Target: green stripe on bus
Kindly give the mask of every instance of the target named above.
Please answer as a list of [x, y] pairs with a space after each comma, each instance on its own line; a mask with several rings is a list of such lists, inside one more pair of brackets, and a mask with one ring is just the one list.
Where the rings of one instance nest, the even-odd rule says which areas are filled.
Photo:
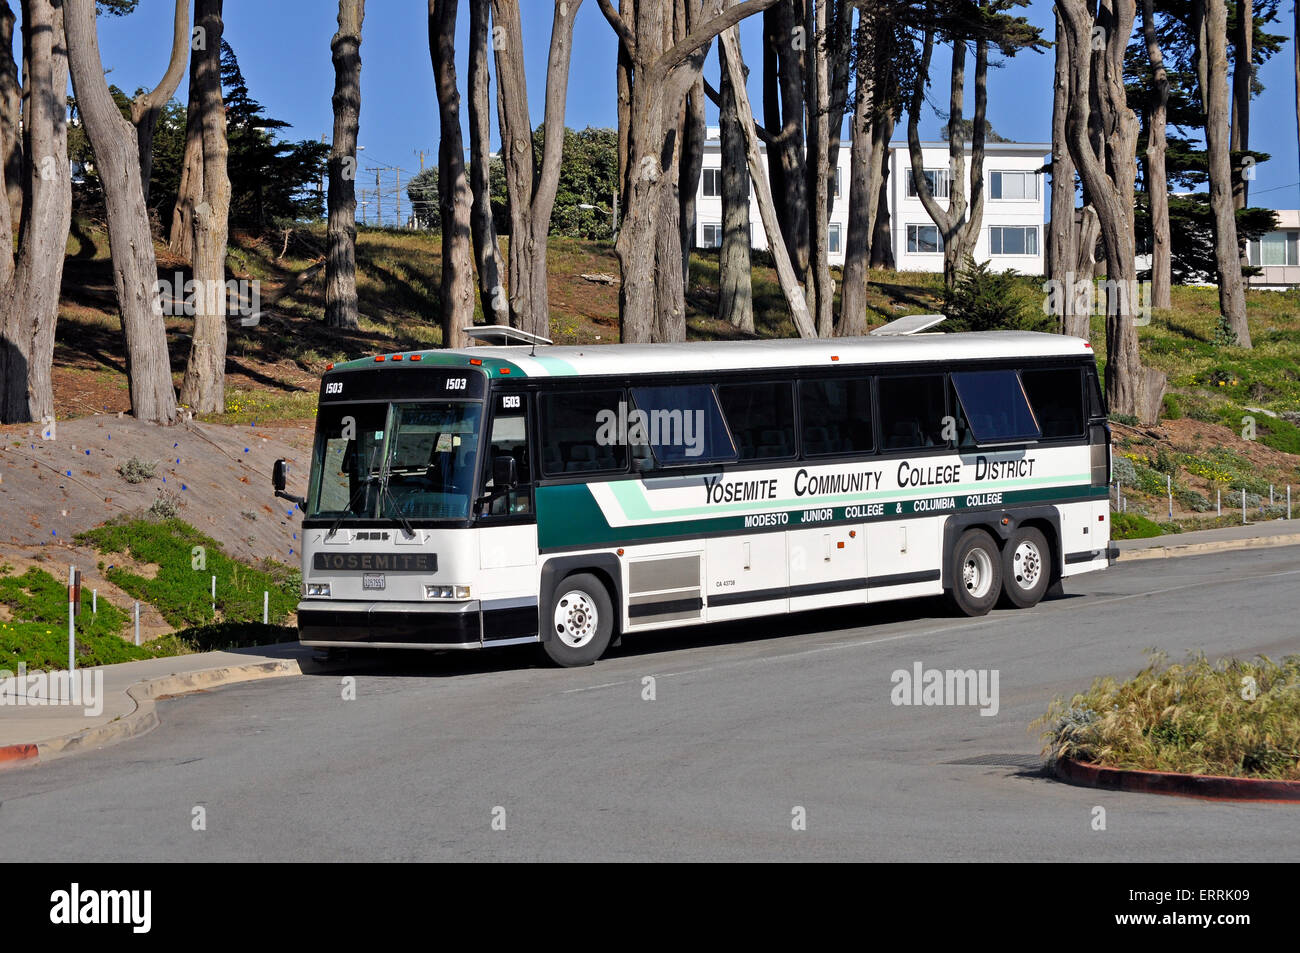
[[[944, 487], [942, 493], [897, 490], [835, 494], [800, 498], [801, 509], [841, 502], [867, 502], [924, 499], [966, 494], [994, 492], [1019, 486], [1037, 485], [1041, 486], [1062, 481], [1091, 481], [1090, 473], [959, 484]], [[786, 500], [744, 502], [728, 504], [706, 504], [702, 506], [660, 510], [652, 510], [641, 483], [634, 481], [621, 481], [610, 484], [611, 490], [625, 517], [631, 521], [662, 520], [715, 513], [787, 510], [791, 503]]]
[[[856, 501], [831, 507], [831, 516], [804, 521], [803, 516], [811, 510], [826, 510], [825, 504], [790, 508], [788, 501], [779, 510], [708, 518], [650, 522], [612, 527], [585, 483], [538, 487], [537, 500], [539, 548], [543, 551], [643, 543], [675, 538], [796, 529], [810, 526], [883, 521], [925, 516], [940, 516], [976, 509], [1009, 509], [1019, 505], [1049, 501], [1066, 503], [1106, 499], [1110, 488], [1085, 484], [1047, 487], [1002, 493], [999, 500], [989, 500], [990, 493], [946, 493], [911, 499], [867, 500], [880, 494], [861, 494]], [[935, 502], [952, 499], [952, 506]], [[753, 522], [753, 517], [760, 517], [763, 522]]]

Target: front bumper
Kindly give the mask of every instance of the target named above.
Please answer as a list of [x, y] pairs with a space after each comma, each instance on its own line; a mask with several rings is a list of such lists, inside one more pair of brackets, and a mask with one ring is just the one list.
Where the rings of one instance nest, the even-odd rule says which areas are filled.
[[456, 603], [425, 604], [421, 603], [310, 601], [300, 602], [297, 611], [300, 642], [306, 646], [337, 647], [408, 648], [434, 650], [480, 648], [483, 642], [481, 608], [478, 600]]

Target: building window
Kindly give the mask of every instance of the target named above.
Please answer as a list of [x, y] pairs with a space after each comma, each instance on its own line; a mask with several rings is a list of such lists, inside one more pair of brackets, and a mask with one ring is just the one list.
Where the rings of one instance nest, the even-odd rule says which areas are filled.
[[[949, 191], [950, 173], [948, 169], [937, 169], [933, 170], [924, 170], [923, 175], [929, 187], [932, 196], [937, 199], [949, 197]], [[907, 196], [911, 198], [917, 198], [918, 194], [913, 176], [909, 170], [906, 180]]]
[[721, 169], [704, 169], [702, 173], [702, 195], [705, 197], [720, 197], [721, 193]]
[[842, 253], [841, 242], [841, 227], [838, 223], [829, 225], [828, 240], [828, 250], [829, 254], [836, 255]]
[[990, 172], [990, 191], [992, 200], [1006, 200], [1015, 201], [1038, 200], [1038, 175], [1033, 172]]
[[837, 201], [841, 196], [841, 169], [837, 166], [834, 171], [834, 177], [832, 185], [832, 198]]
[[719, 224], [704, 224], [702, 227], [702, 241], [700, 247], [705, 248], [719, 248], [722, 243], [722, 226]]
[[1038, 255], [1038, 229], [1034, 226], [990, 226], [989, 233], [990, 255]]
[[943, 249], [942, 237], [935, 225], [907, 225], [907, 252], [912, 253], [941, 253]]
[[1287, 232], [1276, 231], [1267, 233], [1261, 239], [1248, 242], [1248, 261], [1252, 266], [1292, 266], [1300, 264], [1300, 232], [1291, 231]]

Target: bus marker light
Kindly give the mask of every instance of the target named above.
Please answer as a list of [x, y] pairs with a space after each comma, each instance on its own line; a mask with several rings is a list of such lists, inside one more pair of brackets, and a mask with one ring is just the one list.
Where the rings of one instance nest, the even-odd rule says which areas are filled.
[[482, 366], [482, 359], [473, 358], [468, 362], [474, 366]]
[[623, 556], [624, 554], [624, 550], [623, 548], [619, 548], [618, 550], [617, 548], [617, 555], [619, 556]]
[[834, 362], [839, 360], [839, 356], [837, 355], [832, 355], [830, 359]]
[[381, 362], [385, 361], [385, 357], [382, 355], [378, 355], [373, 359], [377, 362]]
[[509, 375], [511, 372], [509, 368], [504, 367], [499, 369], [499, 373], [502, 375]]
[[1092, 346], [1089, 342], [1085, 341], [1083, 346], [1090, 349]]
[[845, 543], [842, 541], [838, 541], [837, 544], [837, 549], [842, 549], [845, 547]]
[[1005, 525], [1004, 526], [1009, 524], [1009, 519], [1005, 517], [1004, 516], [1001, 520], [1001, 525]]
[[422, 361], [422, 355], [418, 354], [412, 354], [409, 358], [410, 361]]
[[393, 362], [394, 361], [400, 361], [404, 358], [401, 354], [397, 354], [392, 357]]
[[856, 532], [855, 530], [851, 530], [849, 534], [850, 538], [856, 538]]
[[326, 365], [326, 369], [327, 371], [332, 370], [335, 366], [333, 362], [331, 362]]

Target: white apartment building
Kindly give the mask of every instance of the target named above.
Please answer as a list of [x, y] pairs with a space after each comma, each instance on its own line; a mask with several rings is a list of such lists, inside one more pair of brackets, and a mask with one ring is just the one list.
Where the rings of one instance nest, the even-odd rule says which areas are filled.
[[[1041, 170], [1051, 150], [1050, 143], [986, 143], [985, 169], [985, 203], [982, 223], [974, 254], [977, 261], [988, 261], [994, 269], [1036, 275], [1044, 273], [1045, 177]], [[891, 143], [887, 186], [894, 254], [899, 270], [942, 272], [943, 265], [942, 239], [913, 187], [910, 158], [906, 143]], [[721, 244], [721, 155], [717, 128], [711, 126], [706, 140], [701, 180], [697, 200], [696, 244], [703, 249]], [[835, 198], [829, 226], [828, 243], [831, 265], [843, 265], [847, 230], [850, 142], [844, 141], [839, 148], [833, 193]], [[938, 201], [946, 207], [949, 185], [948, 142], [923, 142], [922, 149], [925, 174]], [[751, 187], [751, 245], [757, 249], [767, 249], [768, 243]]]
[[1279, 227], [1262, 235], [1260, 239], [1247, 242], [1247, 257], [1249, 264], [1261, 267], [1261, 274], [1247, 280], [1250, 287], [1262, 289], [1284, 289], [1300, 285], [1300, 210], [1275, 210]]

